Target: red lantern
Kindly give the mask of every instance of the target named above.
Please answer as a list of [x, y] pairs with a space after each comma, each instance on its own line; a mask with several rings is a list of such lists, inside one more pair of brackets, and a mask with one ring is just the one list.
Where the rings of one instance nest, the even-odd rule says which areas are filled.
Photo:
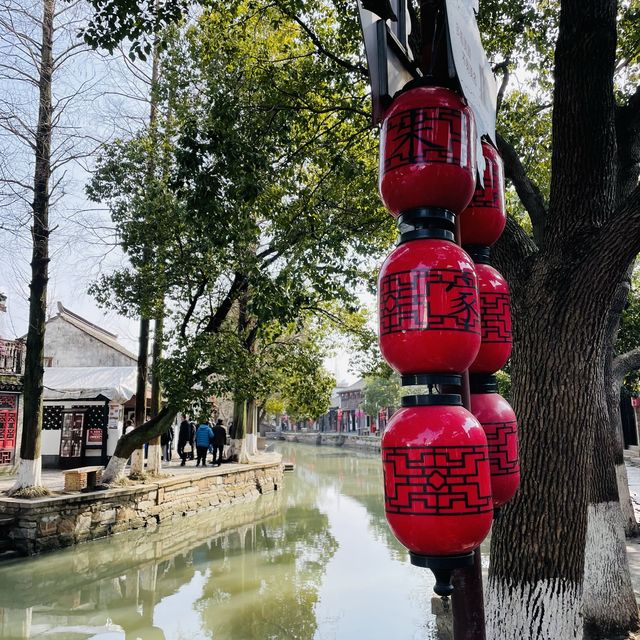
[[462, 406], [459, 394], [442, 395], [407, 396], [402, 399], [402, 408], [393, 415], [382, 438], [382, 453], [384, 477], [386, 516], [393, 533], [410, 551], [414, 564], [422, 564], [420, 557], [464, 556], [479, 546], [488, 533], [491, 526], [493, 509], [488, 453], [485, 434], [478, 420]]
[[485, 160], [484, 185], [478, 184], [471, 203], [460, 215], [461, 244], [492, 246], [497, 241], [505, 227], [506, 221], [506, 212], [504, 198], [504, 173], [502, 160], [496, 149], [490, 144], [483, 141], [482, 145], [483, 155]]
[[491, 471], [491, 482], [494, 507], [499, 507], [507, 503], [514, 495], [519, 486], [520, 476], [518, 449], [517, 425], [515, 413], [507, 401], [497, 393], [497, 386], [495, 376], [476, 375], [471, 377], [471, 410], [482, 426], [487, 438]]
[[[476, 356], [480, 347], [480, 319], [476, 279], [473, 261], [453, 240], [451, 231], [441, 228], [420, 228], [401, 234], [400, 243], [383, 264], [378, 278], [379, 341], [382, 355], [391, 366], [402, 374], [427, 373], [459, 373], [467, 369]], [[446, 211], [450, 221], [454, 216]]]
[[426, 206], [444, 208], [455, 213], [461, 213], [470, 202], [474, 192], [476, 180], [476, 135], [473, 114], [462, 98], [450, 90], [440, 87], [421, 86], [410, 89], [400, 94], [393, 102], [384, 119], [381, 136], [379, 189], [385, 206], [395, 216], [406, 210]]
[[469, 368], [470, 373], [494, 373], [505, 365], [511, 353], [512, 345], [512, 328], [510, 306], [510, 296], [508, 284], [501, 274], [494, 268], [488, 264], [489, 256], [489, 247], [465, 247], [473, 259], [478, 279], [478, 285], [480, 304], [482, 342], [477, 356]]

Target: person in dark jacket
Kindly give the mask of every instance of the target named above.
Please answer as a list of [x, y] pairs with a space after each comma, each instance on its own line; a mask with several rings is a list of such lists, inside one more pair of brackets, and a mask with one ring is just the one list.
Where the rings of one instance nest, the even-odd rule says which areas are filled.
[[[184, 450], [186, 445], [190, 444], [193, 453], [194, 441], [194, 431], [191, 424], [185, 415], [182, 420], [179, 427], [177, 446], [177, 452], [181, 459], [181, 466], [185, 466], [187, 454]], [[190, 459], [194, 459], [192, 455]]]
[[196, 431], [195, 438], [197, 454], [197, 458], [196, 467], [200, 466], [201, 460], [204, 467], [206, 464], [206, 456], [210, 446], [213, 444], [213, 432], [211, 428], [204, 420], [198, 427]]
[[213, 443], [212, 447], [213, 456], [211, 464], [214, 465], [217, 459], [217, 465], [220, 466], [222, 462], [223, 448], [226, 443], [226, 439], [227, 435], [226, 430], [223, 425], [223, 420], [218, 419], [216, 424], [213, 428]]
[[161, 436], [161, 442], [163, 459], [167, 462], [171, 461], [172, 449], [172, 445], [174, 437], [174, 432], [173, 427], [170, 426]]

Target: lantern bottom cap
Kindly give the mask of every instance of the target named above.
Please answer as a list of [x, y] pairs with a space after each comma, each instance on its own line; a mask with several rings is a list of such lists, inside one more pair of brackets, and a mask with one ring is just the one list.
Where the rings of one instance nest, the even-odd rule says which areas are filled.
[[446, 556], [430, 556], [422, 555], [410, 552], [410, 560], [413, 565], [434, 570], [453, 570], [473, 566], [474, 562], [474, 552], [472, 551], [466, 554]]
[[433, 592], [442, 597], [450, 596], [455, 589], [451, 583], [452, 570], [473, 566], [474, 562], [474, 552], [462, 555], [454, 556], [427, 556], [416, 554], [410, 552], [410, 560], [413, 565], [430, 569], [433, 573], [436, 579]]

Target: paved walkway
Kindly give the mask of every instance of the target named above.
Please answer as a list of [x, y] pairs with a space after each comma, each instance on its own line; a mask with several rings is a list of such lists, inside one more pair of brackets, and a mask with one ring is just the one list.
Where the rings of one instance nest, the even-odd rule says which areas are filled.
[[[636, 538], [627, 541], [627, 552], [633, 585], [637, 600], [640, 601], [640, 538]], [[631, 462], [627, 461], [626, 465], [629, 483], [629, 487], [635, 511], [637, 521], [640, 522], [640, 457]]]
[[[180, 465], [180, 459], [177, 458], [168, 463], [162, 462], [162, 473], [169, 475], [197, 474], [204, 469], [202, 467], [198, 468], [195, 465], [195, 461], [188, 461], [184, 467]], [[62, 492], [64, 487], [64, 477], [61, 471], [57, 469], [43, 469], [42, 473], [43, 483], [47, 488], [54, 492]], [[4, 492], [12, 487], [15, 481], [15, 477], [10, 475], [0, 475], [0, 493]], [[224, 462], [219, 468], [208, 464], [206, 468], [209, 471], [218, 469], [221, 473], [226, 473], [239, 467], [238, 463], [228, 462]], [[263, 462], [272, 461], [272, 459], [266, 460], [262, 457], [271, 455], [267, 453], [255, 455], [255, 462]]]

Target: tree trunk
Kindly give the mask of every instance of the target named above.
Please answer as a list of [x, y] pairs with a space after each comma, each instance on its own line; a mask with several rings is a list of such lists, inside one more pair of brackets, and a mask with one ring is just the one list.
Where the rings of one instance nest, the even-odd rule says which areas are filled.
[[[149, 324], [149, 320], [141, 317], [139, 325], [139, 345], [137, 367], [137, 377], [134, 426], [137, 429], [146, 422], [146, 388], [148, 373]], [[143, 474], [144, 470], [144, 441], [131, 453], [131, 463], [130, 476], [136, 476]]]
[[[522, 477], [521, 486], [513, 501], [503, 509], [502, 517], [494, 523], [491, 546], [491, 561], [487, 598], [487, 638], [491, 640], [510, 638], [538, 640], [569, 640], [582, 638], [581, 602], [584, 555], [587, 526], [587, 505], [594, 426], [606, 423], [606, 407], [602, 385], [605, 350], [597, 320], [606, 314], [591, 305], [595, 299], [583, 296], [582, 281], [543, 267], [513, 299], [515, 346], [512, 362], [512, 398], [519, 424]], [[584, 317], [594, 318], [593, 327], [584, 327]]]
[[245, 437], [245, 451], [247, 458], [246, 462], [249, 462], [251, 457], [257, 455], [257, 406], [255, 400], [252, 399], [247, 402], [247, 425]]
[[621, 400], [622, 378], [614, 376], [607, 389], [607, 396], [611, 421], [611, 427], [614, 437], [613, 443], [614, 449], [614, 459], [620, 505], [622, 513], [623, 523], [626, 537], [634, 537], [638, 535], [638, 524], [636, 520], [635, 511], [629, 488], [628, 477], [624, 460], [624, 443], [622, 429]]
[[[627, 558], [622, 516], [619, 499], [614, 456], [616, 436], [611, 428], [613, 416], [607, 415], [607, 420], [596, 428], [594, 443], [594, 463], [592, 471], [585, 554], [583, 609], [586, 637], [601, 637], [599, 635], [638, 629], [638, 609], [631, 580]], [[608, 384], [606, 398], [610, 410], [612, 397], [617, 401], [619, 393], [613, 390], [613, 384]], [[607, 367], [607, 379], [611, 379], [610, 367]], [[619, 411], [618, 403], [614, 402], [614, 411]]]
[[236, 398], [234, 401], [234, 414], [235, 438], [232, 442], [232, 450], [238, 457], [238, 461], [243, 462], [243, 457], [246, 458], [246, 437], [245, 439], [247, 420], [247, 412], [246, 401], [241, 399]]
[[105, 484], [110, 484], [124, 476], [125, 467], [127, 460], [137, 448], [142, 446], [146, 442], [164, 432], [174, 421], [178, 411], [172, 407], [166, 406], [161, 410], [159, 414], [138, 428], [131, 430], [119, 439], [114, 452], [102, 476], [102, 482]]
[[[151, 394], [151, 401], [150, 414], [152, 418], [156, 416], [160, 413], [162, 401], [161, 392], [161, 385], [159, 373], [159, 366], [162, 355], [163, 341], [163, 327], [164, 321], [163, 312], [159, 312], [155, 320], [155, 326], [153, 347], [152, 354], [152, 366], [153, 370]], [[147, 469], [149, 473], [157, 475], [161, 472], [161, 437], [159, 436], [149, 441], [149, 446], [147, 464]]]
[[42, 485], [40, 452], [42, 423], [44, 342], [45, 332], [49, 254], [48, 250], [49, 236], [49, 212], [51, 164], [53, 43], [55, 0], [44, 0], [43, 10], [41, 54], [39, 77], [39, 107], [35, 146], [34, 197], [32, 205], [33, 215], [33, 240], [29, 308], [29, 324], [27, 336], [24, 379], [23, 384], [24, 401], [23, 420], [18, 477], [10, 493], [27, 495], [40, 494], [47, 492]]

